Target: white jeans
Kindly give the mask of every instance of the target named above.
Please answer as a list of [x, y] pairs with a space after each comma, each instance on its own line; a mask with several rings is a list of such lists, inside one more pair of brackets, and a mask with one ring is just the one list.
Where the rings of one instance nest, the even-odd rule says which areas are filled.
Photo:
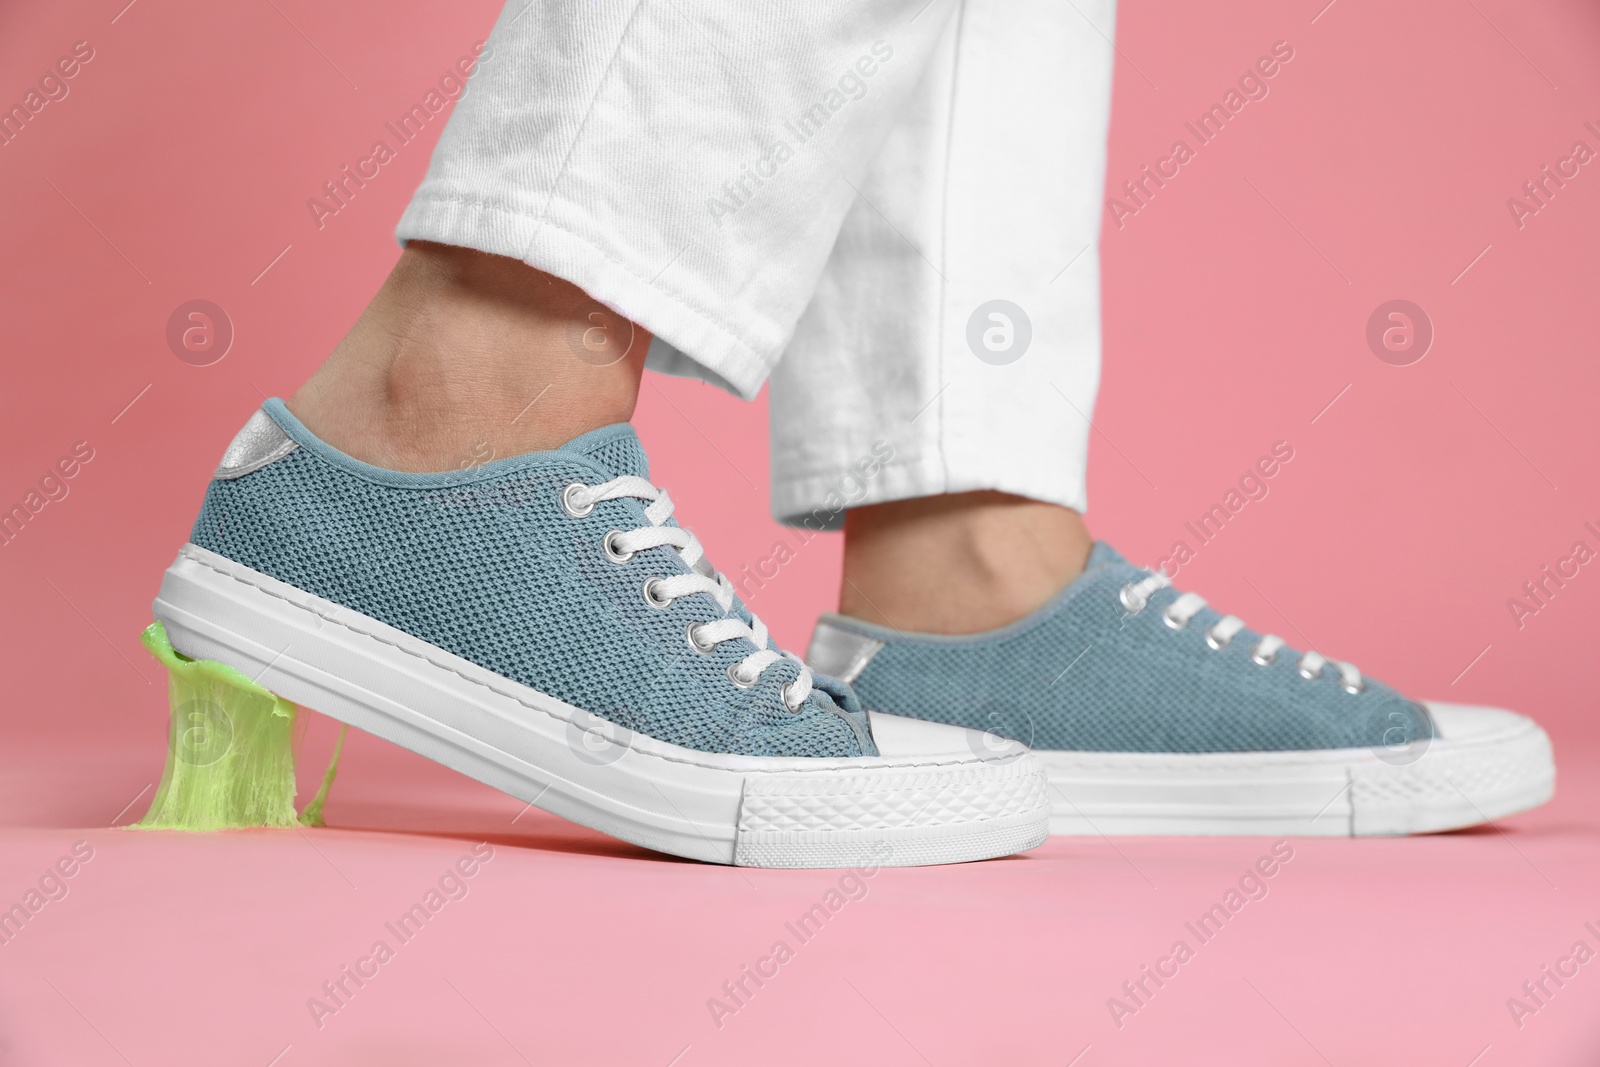
[[787, 521], [836, 527], [848, 505], [989, 488], [1083, 509], [1089, 421], [1099, 374], [1099, 230], [1112, 64], [1113, 0], [776, 0], [753, 6], [692, 0], [510, 0], [397, 233], [512, 257], [570, 281], [655, 335], [648, 362], [655, 370], [701, 378], [752, 399], [770, 377], [774, 514]]

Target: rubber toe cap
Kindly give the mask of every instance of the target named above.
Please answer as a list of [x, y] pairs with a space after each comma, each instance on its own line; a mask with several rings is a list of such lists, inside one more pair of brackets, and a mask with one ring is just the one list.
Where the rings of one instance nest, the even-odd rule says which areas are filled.
[[1511, 736], [1538, 727], [1529, 717], [1499, 708], [1438, 702], [1425, 702], [1440, 737], [1453, 741], [1483, 741], [1502, 736]]
[[881, 756], [897, 758], [914, 757], [962, 757], [971, 759], [1008, 760], [1024, 756], [1028, 751], [1027, 747], [1018, 742], [968, 728], [869, 711], [871, 730]]

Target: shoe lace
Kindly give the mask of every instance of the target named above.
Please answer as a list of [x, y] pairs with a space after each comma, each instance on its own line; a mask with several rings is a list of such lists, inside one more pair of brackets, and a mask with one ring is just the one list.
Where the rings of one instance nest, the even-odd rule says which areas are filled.
[[[1299, 676], [1308, 681], [1320, 678], [1325, 667], [1331, 666], [1337, 671], [1341, 685], [1346, 692], [1353, 694], [1361, 693], [1365, 687], [1360, 671], [1351, 663], [1329, 659], [1314, 650], [1301, 655], [1298, 665]], [[1171, 586], [1170, 578], [1162, 571], [1151, 571], [1145, 577], [1122, 587], [1118, 595], [1123, 607], [1133, 614], [1141, 612], [1157, 590]], [[1162, 612], [1163, 621], [1174, 631], [1183, 630], [1208, 602], [1193, 591], [1178, 595]], [[1243, 620], [1233, 615], [1224, 615], [1204, 632], [1208, 647], [1219, 651], [1227, 646], [1235, 636], [1246, 628]], [[1268, 634], [1261, 637], [1251, 650], [1250, 659], [1258, 666], [1270, 666], [1287, 643], [1280, 637]]]
[[813, 672], [796, 654], [771, 648], [767, 626], [752, 613], [748, 623], [730, 614], [737, 596], [731, 581], [711, 566], [698, 539], [683, 527], [665, 525], [675, 508], [668, 494], [641, 477], [629, 475], [592, 486], [577, 482], [568, 485], [561, 496], [563, 509], [576, 519], [585, 516], [600, 502], [631, 497], [647, 502], [645, 513], [650, 525], [630, 530], [612, 530], [604, 536], [605, 555], [615, 563], [626, 564], [639, 551], [657, 547], [673, 547], [690, 570], [687, 574], [647, 578], [642, 591], [648, 604], [663, 610], [684, 596], [707, 594], [719, 607], [726, 617], [709, 623], [691, 624], [685, 634], [693, 650], [708, 655], [723, 642], [745, 639], [757, 649], [729, 668], [728, 679], [741, 688], [753, 687], [767, 668], [783, 659], [795, 663], [800, 673], [782, 691], [783, 702], [791, 712], [797, 712], [813, 690]]

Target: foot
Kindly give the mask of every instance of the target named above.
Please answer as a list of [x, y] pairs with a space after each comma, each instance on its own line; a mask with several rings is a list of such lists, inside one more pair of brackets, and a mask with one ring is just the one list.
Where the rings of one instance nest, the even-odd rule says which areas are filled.
[[1249, 631], [1238, 618], [1212, 611], [1197, 594], [1175, 592], [1162, 574], [1133, 567], [1102, 541], [1094, 546], [1085, 572], [1042, 608], [1009, 626], [964, 637], [910, 633], [835, 614], [820, 619], [807, 659], [817, 670], [851, 683], [864, 706], [873, 710], [973, 728], [1030, 745], [1050, 775], [1053, 833], [1385, 835], [1445, 830], [1477, 824], [1542, 805], [1553, 793], [1554, 769], [1549, 738], [1531, 719], [1498, 709], [1411, 701], [1351, 666]]
[[167, 572], [153, 608], [177, 652], [234, 667], [284, 698], [381, 736], [547, 810], [649, 848], [702, 860], [760, 866], [915, 865], [981, 859], [1030, 848], [1044, 840], [1048, 812], [1043, 775], [1020, 745], [989, 746], [975, 732], [862, 712], [846, 686], [814, 676], [800, 660], [773, 647], [765, 628], [706, 561], [696, 539], [673, 521], [670, 498], [648, 482], [644, 451], [625, 423], [588, 432], [559, 447], [447, 473], [405, 473], [368, 465], [323, 442], [275, 399], [254, 415], [229, 448], [207, 494], [191, 538]]

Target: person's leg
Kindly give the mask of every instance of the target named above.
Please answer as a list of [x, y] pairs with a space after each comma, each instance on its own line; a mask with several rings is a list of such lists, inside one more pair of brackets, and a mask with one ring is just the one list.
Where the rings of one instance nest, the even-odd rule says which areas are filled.
[[[755, 24], [735, 10], [706, 5], [684, 10], [571, 3], [508, 5], [397, 232], [413, 243], [353, 330], [288, 405], [310, 429], [361, 458], [407, 470], [436, 470], [557, 444], [589, 428], [630, 418], [646, 353], [655, 369], [703, 378], [750, 397], [760, 388], [804, 307], [859, 183], [904, 98], [914, 89], [954, 5], [944, 0], [808, 4], [804, 17]], [[737, 53], [717, 45], [723, 39], [742, 42]]]
[[1029, 744], [1050, 775], [1054, 833], [1396, 834], [1467, 825], [1542, 803], [1554, 783], [1549, 741], [1530, 719], [1496, 710], [1416, 703], [1346, 664], [1254, 632], [1099, 541], [1090, 550], [1082, 524], [1084, 462], [1099, 358], [1095, 256], [1112, 48], [1083, 18], [1110, 32], [1110, 4], [1070, 10], [1043, 3], [967, 0], [928, 82], [876, 165], [773, 387], [775, 502], [778, 515], [812, 526], [833, 524], [847, 510], [842, 611], [820, 618], [807, 657], [816, 670], [848, 681], [867, 709], [977, 728]]
[[653, 334], [649, 367], [699, 377], [750, 398], [759, 391], [804, 310], [859, 184], [904, 100], [916, 86], [956, 0], [832, 0], [779, 4], [755, 18], [743, 7], [709, 3], [663, 4], [517, 3], [504, 10], [469, 89], [442, 135], [426, 176], [397, 227], [400, 238], [460, 246], [519, 260], [570, 283]]
[[[269, 399], [225, 449], [189, 538], [164, 577], [154, 612], [175, 653], [227, 667], [216, 674], [332, 715], [565, 817], [646, 846], [709, 861], [773, 866], [912, 865], [1005, 855], [1043, 842], [1048, 811], [1043, 774], [1020, 746], [995, 752], [969, 731], [864, 713], [848, 688], [778, 648], [652, 482], [631, 415], [648, 330], [669, 365], [753, 394], [785, 342], [879, 137], [937, 35], [941, 3], [919, 12], [920, 0], [790, 2], [758, 18], [722, 4], [608, 6], [564, 0], [503, 12], [486, 65], [446, 129], [426, 180], [398, 231], [411, 245], [361, 321], [290, 405]], [[716, 41], [751, 42], [732, 60]]]
[[413, 241], [358, 322], [320, 368], [287, 402], [289, 409], [324, 441], [365, 462], [390, 469], [419, 472], [452, 470], [526, 452], [549, 449], [590, 430], [632, 418], [650, 335], [573, 286], [516, 260], [452, 246]]
[[1081, 572], [1092, 544], [1079, 511], [1015, 495], [984, 490], [914, 498], [852, 509], [846, 518], [844, 563], [839, 613], [896, 629], [943, 634], [975, 633], [995, 629], [1034, 612]]
[[772, 388], [774, 511], [781, 519], [813, 528], [845, 526], [842, 612], [906, 629], [951, 633], [989, 630], [1035, 610], [1081, 570], [1091, 542], [1082, 522], [1089, 423], [1099, 370], [1098, 236], [1113, 51], [1096, 26], [1109, 33], [1114, 14], [1110, 0], [1080, 6], [1080, 14], [1044, 0], [1006, 3], [967, 0], [949, 25], [925, 79], [900, 114], [853, 207], [793, 342], [774, 373]]

